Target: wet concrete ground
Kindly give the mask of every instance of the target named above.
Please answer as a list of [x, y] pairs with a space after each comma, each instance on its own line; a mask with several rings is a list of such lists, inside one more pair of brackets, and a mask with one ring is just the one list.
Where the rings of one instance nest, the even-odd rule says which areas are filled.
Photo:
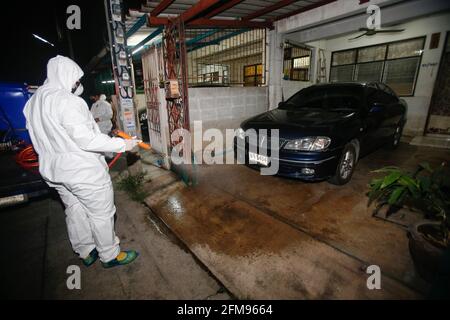
[[[425, 161], [435, 164], [450, 159], [449, 150], [414, 147], [402, 143], [397, 151], [380, 150], [361, 160], [351, 182], [345, 186], [333, 186], [326, 182], [310, 183], [276, 177], [260, 176], [259, 172], [243, 166], [207, 166], [199, 168], [199, 186], [188, 188], [181, 183], [174, 183], [148, 197], [145, 201], [162, 220], [237, 298], [267, 299], [395, 299], [399, 298], [414, 299], [426, 296], [429, 286], [416, 273], [409, 254], [405, 228], [400, 224], [372, 217], [372, 208], [367, 208], [367, 184], [375, 175], [370, 172], [383, 166], [394, 165], [413, 170], [418, 163]], [[378, 265], [382, 272], [382, 290], [368, 290], [366, 268], [370, 265]], [[406, 216], [405, 226], [411, 222]]]
[[[123, 192], [115, 192], [118, 211], [117, 231], [124, 247], [140, 250], [141, 255], [135, 264], [123, 268], [104, 270], [99, 264], [87, 269], [81, 264], [70, 248], [61, 204], [57, 200], [45, 199], [23, 206], [0, 211], [0, 239], [2, 253], [1, 276], [1, 294], [2, 298], [93, 299], [226, 299], [231, 297], [223, 289], [222, 284], [237, 298], [300, 299], [366, 299], [421, 298], [427, 295], [428, 285], [417, 276], [408, 252], [405, 226], [418, 217], [398, 216], [394, 222], [372, 217], [372, 211], [366, 207], [366, 184], [374, 176], [370, 171], [390, 164], [412, 169], [420, 162], [427, 161], [433, 164], [450, 159], [450, 152], [442, 149], [420, 148], [402, 144], [396, 152], [381, 150], [361, 160], [351, 184], [339, 188], [326, 183], [306, 183], [296, 180], [260, 176], [258, 172], [243, 166], [214, 166], [197, 168], [199, 185], [189, 188], [169, 174], [153, 166], [144, 167], [152, 181], [144, 186], [151, 195], [145, 200], [153, 213], [146, 206], [132, 202]], [[366, 267], [373, 264], [380, 265], [382, 273], [382, 289], [373, 291], [366, 289]], [[82, 290], [68, 291], [66, 284], [67, 275], [66, 270], [69, 265], [80, 265], [82, 274]]]
[[[63, 209], [58, 200], [47, 198], [19, 207], [14, 207], [0, 211], [0, 239], [2, 256], [0, 278], [0, 295], [2, 299], [184, 299], [230, 299], [221, 286], [194, 258], [189, 251], [183, 248], [159, 227], [157, 219], [151, 216], [148, 208], [141, 204], [132, 201], [122, 192], [116, 192], [117, 220], [116, 228], [123, 249], [135, 249], [141, 254], [132, 265], [107, 270], [103, 269], [99, 262], [88, 268], [84, 267], [72, 250], [68, 239]], [[68, 290], [66, 283], [69, 276], [66, 272], [69, 265], [79, 266], [81, 271], [81, 290]]]

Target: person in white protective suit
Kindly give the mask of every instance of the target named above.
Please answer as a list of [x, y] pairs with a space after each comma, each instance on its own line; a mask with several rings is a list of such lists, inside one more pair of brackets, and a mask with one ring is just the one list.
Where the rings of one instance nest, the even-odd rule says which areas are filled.
[[101, 133], [84, 100], [80, 98], [83, 88], [79, 81], [84, 73], [77, 64], [70, 59], [62, 56], [58, 56], [49, 60], [47, 67], [47, 79], [27, 103], [24, 110], [28, 129], [35, 149], [39, 156], [39, 170], [41, 175], [49, 185], [57, 190], [64, 204], [69, 237], [73, 248], [87, 266], [93, 265], [99, 255], [104, 268], [127, 264], [135, 260], [139, 254], [135, 251], [121, 251], [118, 238], [114, 230], [114, 217], [116, 210], [114, 203], [113, 189], [106, 162], [102, 152], [123, 152], [132, 150], [139, 142], [138, 140], [125, 140], [118, 138], [113, 138]]
[[91, 112], [100, 129], [103, 134], [110, 134], [112, 127], [112, 123], [113, 113], [112, 106], [105, 100], [107, 99], [105, 95], [101, 94], [96, 102], [92, 105]]

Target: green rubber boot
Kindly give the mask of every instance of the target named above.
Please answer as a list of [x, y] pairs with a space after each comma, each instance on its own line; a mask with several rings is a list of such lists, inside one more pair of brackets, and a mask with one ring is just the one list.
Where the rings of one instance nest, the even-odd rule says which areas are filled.
[[93, 249], [87, 258], [83, 259], [82, 260], [83, 264], [87, 267], [91, 266], [93, 264], [97, 261], [98, 257], [98, 251], [95, 249]]
[[106, 268], [110, 268], [129, 264], [135, 260], [138, 257], [139, 253], [133, 250], [129, 250], [131, 251], [124, 251], [120, 252], [118, 256], [113, 260], [106, 263], [102, 262], [103, 267]]

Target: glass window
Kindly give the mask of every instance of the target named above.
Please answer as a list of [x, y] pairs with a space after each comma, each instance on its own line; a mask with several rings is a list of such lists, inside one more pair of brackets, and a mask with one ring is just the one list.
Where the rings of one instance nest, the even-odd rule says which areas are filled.
[[291, 58], [295, 58], [299, 57], [306, 56], [310, 55], [310, 50], [305, 48], [297, 47], [293, 46], [295, 47], [292, 47], [292, 53]]
[[250, 66], [245, 66], [244, 69], [244, 86], [257, 86], [262, 84], [262, 76], [263, 70], [262, 65], [252, 65]]
[[386, 84], [399, 96], [409, 96], [413, 95], [420, 65], [420, 60], [423, 53], [425, 38], [414, 39], [367, 47], [360, 48], [344, 51], [334, 52], [332, 56], [332, 63], [329, 82], [347, 82], [351, 81], [366, 82], [382, 82]]
[[380, 83], [377, 84], [379, 88], [388, 94], [395, 98], [396, 102], [397, 101], [397, 97], [394, 91], [389, 87], [384, 84]]
[[285, 43], [284, 54], [283, 69], [284, 75], [283, 80], [309, 81], [310, 74], [311, 54], [311, 50], [301, 47], [295, 46], [289, 43]]
[[293, 69], [291, 73], [291, 80], [307, 81], [304, 79], [308, 79], [309, 77], [309, 70], [307, 69]]
[[351, 64], [355, 63], [356, 55], [356, 50], [347, 50], [349, 51], [345, 51], [337, 52], [333, 53], [332, 66], [337, 66], [342, 65]]
[[419, 39], [415, 39], [407, 41], [403, 41], [389, 44], [388, 49], [388, 59], [395, 59], [416, 56], [421, 56], [424, 46], [424, 38]]
[[413, 94], [416, 78], [420, 62], [420, 57], [416, 57], [412, 58], [402, 59], [386, 61], [385, 70], [383, 80], [384, 84], [385, 83], [389, 86], [399, 95], [411, 95]]
[[381, 90], [377, 90], [373, 89], [374, 90], [370, 90], [367, 96], [368, 105], [371, 106], [375, 103], [379, 103], [385, 105], [391, 105], [397, 102], [397, 99], [393, 96]]
[[363, 48], [358, 50], [358, 63], [377, 61], [381, 61], [385, 59], [387, 46], [386, 45], [383, 45], [379, 46]]
[[370, 63], [358, 64], [356, 68], [355, 80], [357, 81], [364, 82], [374, 82], [381, 81], [382, 76], [383, 62], [383, 61], [379, 62], [374, 62]]
[[263, 71], [263, 66], [264, 65], [260, 64], [258, 66], [257, 64], [257, 68], [256, 72], [257, 70], [257, 75], [261, 75], [262, 77]]
[[341, 66], [331, 68], [330, 82], [346, 82], [353, 81], [353, 75], [355, 67], [355, 65], [349, 65], [345, 66]]
[[373, 104], [378, 103], [382, 103], [381, 95], [379, 93], [380, 91], [376, 89], [371, 88], [368, 92], [367, 97], [367, 102], [369, 106], [369, 108], [372, 107]]
[[337, 85], [330, 87], [310, 87], [302, 90], [286, 101], [280, 108], [289, 110], [294, 109], [316, 109], [339, 110], [348, 109], [355, 110], [360, 107], [364, 89], [362, 86], [352, 85]]
[[309, 56], [305, 56], [307, 57], [294, 58], [293, 63], [293, 67], [296, 68], [309, 68], [310, 64], [310, 58]]
[[256, 70], [255, 66], [248, 66], [246, 67], [245, 68], [245, 76], [254, 76], [256, 74]]

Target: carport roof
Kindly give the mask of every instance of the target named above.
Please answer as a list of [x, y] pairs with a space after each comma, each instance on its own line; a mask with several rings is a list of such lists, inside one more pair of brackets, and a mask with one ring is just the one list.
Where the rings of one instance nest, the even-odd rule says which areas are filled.
[[[325, 5], [336, 0], [229, 0], [163, 0], [159, 1], [147, 1], [138, 11], [149, 14], [149, 24], [152, 26], [164, 25], [167, 21], [166, 17], [181, 15], [185, 23], [192, 26], [213, 27], [233, 27], [253, 27], [272, 26], [272, 22]], [[226, 23], [227, 19], [235, 22]]]

